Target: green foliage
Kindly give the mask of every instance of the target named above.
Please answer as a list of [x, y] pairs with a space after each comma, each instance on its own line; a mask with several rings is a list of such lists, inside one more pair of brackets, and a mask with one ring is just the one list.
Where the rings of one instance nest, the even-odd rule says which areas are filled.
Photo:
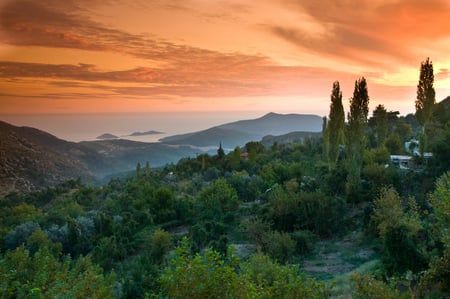
[[[422, 227], [419, 217], [416, 210], [404, 211], [402, 204], [402, 200], [397, 192], [394, 188], [382, 188], [378, 197], [374, 201], [374, 205], [372, 219], [376, 224], [379, 234], [382, 239], [385, 239], [388, 231], [394, 228], [396, 229], [402, 226], [406, 226], [411, 235], [415, 235]], [[411, 205], [415, 205], [411, 202], [415, 199], [410, 199]]]
[[282, 266], [260, 253], [254, 255], [239, 267], [239, 260], [233, 256], [233, 250], [229, 251], [225, 258], [216, 252], [208, 249], [201, 254], [192, 255], [189, 250], [189, 241], [185, 238], [176, 250], [176, 254], [159, 279], [161, 285], [162, 295], [172, 298], [302, 298], [321, 299], [330, 297], [330, 289], [323, 284], [308, 278], [299, 272], [297, 266]]
[[163, 230], [159, 229], [156, 229], [158, 230], [154, 231], [150, 239], [150, 244], [151, 256], [153, 259], [155, 263], [160, 264], [163, 262], [164, 258], [169, 252], [172, 246], [172, 242], [171, 237], [169, 233]]
[[353, 96], [350, 100], [350, 111], [347, 116], [348, 122], [346, 134], [346, 146], [347, 168], [348, 173], [346, 185], [346, 193], [350, 199], [354, 200], [358, 197], [354, 195], [360, 192], [360, 177], [363, 154], [366, 146], [365, 131], [367, 122], [369, 98], [368, 94], [366, 81], [364, 77], [355, 82], [355, 86]]
[[296, 230], [298, 231], [294, 231], [291, 235], [292, 239], [294, 240], [296, 244], [295, 251], [302, 256], [304, 256], [310, 253], [313, 249], [315, 243], [318, 238], [318, 236], [310, 231], [308, 230]]
[[[447, 108], [439, 106], [427, 124], [429, 147], [433, 152], [432, 159], [422, 159], [422, 167], [410, 172], [384, 165], [389, 163], [389, 153], [403, 153], [403, 142], [420, 129], [413, 115], [398, 118], [398, 112], [387, 112], [381, 104], [376, 108], [367, 128], [368, 96], [365, 81], [363, 77], [355, 83], [344, 147], [342, 95], [338, 83], [333, 84], [332, 101], [324, 137], [329, 141], [324, 151], [319, 138], [308, 138], [300, 143], [278, 143], [266, 147], [260, 142], [250, 142], [245, 146], [249, 157], [241, 157], [242, 150], [238, 147], [228, 154], [218, 151], [217, 155], [201, 154], [161, 168], [150, 169], [149, 165], [126, 178], [112, 180], [104, 186], [85, 186], [79, 181], [26, 194], [11, 194], [0, 200], [0, 298], [61, 298], [63, 293], [72, 298], [98, 296], [91, 292], [104, 292], [97, 297], [111, 297], [114, 289], [115, 298], [171, 297], [204, 298], [330, 298], [330, 288], [303, 275], [296, 266], [287, 263], [321, 256], [321, 247], [330, 239], [336, 244], [350, 246], [355, 255], [345, 261], [351, 263], [365, 253], [359, 242], [374, 244], [383, 265], [372, 272], [385, 280], [376, 280], [369, 275], [356, 278], [354, 298], [400, 298], [409, 292], [395, 290], [409, 286], [390, 275], [421, 281], [414, 291], [423, 298], [440, 298], [449, 295], [449, 184], [448, 161], [450, 138]], [[360, 235], [360, 231], [370, 228], [375, 232], [357, 240], [347, 241], [348, 234]], [[344, 256], [348, 253], [338, 245], [325, 250]], [[190, 236], [174, 254], [171, 247], [185, 236]], [[247, 259], [242, 263], [228, 249], [230, 244], [236, 244], [236, 254]], [[327, 279], [337, 274], [320, 272], [317, 277]], [[108, 273], [115, 271], [119, 276], [105, 275], [99, 265]], [[370, 140], [370, 148], [366, 150], [366, 134]], [[328, 163], [324, 162], [322, 155], [327, 153]], [[254, 247], [259, 253], [250, 256]], [[321, 260], [326, 266], [330, 260]]]
[[233, 212], [237, 211], [239, 207], [239, 203], [237, 194], [235, 189], [231, 186], [228, 183], [225, 178], [218, 178], [212, 185], [205, 188], [199, 193], [199, 196], [196, 202], [196, 209], [199, 214], [199, 218], [220, 220], [227, 212]]
[[36, 231], [41, 229], [40, 225], [37, 223], [30, 221], [28, 221], [16, 227], [5, 236], [5, 244], [8, 249], [14, 249], [22, 244], [24, 244], [29, 237]]
[[399, 135], [395, 134], [390, 134], [386, 139], [384, 144], [387, 149], [388, 149], [389, 153], [394, 155], [397, 154], [402, 154], [404, 151], [403, 143], [402, 142]]
[[33, 256], [22, 246], [12, 251], [8, 251], [0, 261], [0, 292], [3, 298], [48, 298], [113, 298], [112, 289], [113, 283], [115, 278], [114, 275], [104, 276], [101, 268], [91, 262], [90, 257], [81, 257], [72, 262], [69, 256], [61, 262], [44, 247], [37, 251]]
[[411, 197], [407, 203], [408, 209], [403, 208], [401, 199], [395, 189], [391, 188], [382, 188], [379, 197], [375, 199], [372, 218], [376, 225], [378, 232], [383, 243], [383, 251], [382, 260], [389, 274], [400, 274], [404, 273], [408, 270], [416, 272], [425, 268], [427, 262], [423, 248], [421, 248], [421, 243], [419, 239], [419, 232], [423, 227], [419, 217], [417, 203]]
[[428, 270], [424, 272], [420, 279], [418, 291], [420, 298], [445, 298], [450, 296], [450, 247], [446, 247], [443, 254], [432, 261]]
[[394, 285], [392, 286], [385, 283], [376, 279], [370, 275], [362, 275], [357, 273], [352, 277], [352, 281], [354, 286], [354, 290], [352, 294], [352, 298], [357, 299], [409, 299], [413, 295], [409, 291], [401, 293]]
[[261, 253], [258, 253], [251, 256], [249, 260], [242, 265], [242, 271], [245, 275], [249, 279], [256, 289], [257, 296], [254, 298], [295, 298], [322, 299], [330, 297], [331, 289], [324, 284], [312, 279], [306, 277], [304, 273], [300, 273], [298, 267], [294, 265], [287, 265], [283, 266], [273, 261], [267, 256]]
[[233, 172], [231, 176], [228, 180], [229, 183], [236, 191], [239, 199], [245, 202], [250, 202], [255, 200], [259, 198], [261, 194], [263, 187], [263, 182], [262, 178], [258, 175], [252, 175], [251, 177], [247, 171], [244, 170], [239, 172]]
[[431, 201], [430, 202], [434, 211], [434, 216], [436, 220], [436, 223], [439, 234], [442, 241], [446, 247], [450, 247], [450, 171], [440, 176], [436, 182], [436, 189], [430, 197]]
[[189, 240], [183, 239], [181, 246], [176, 249], [176, 254], [170, 262], [169, 266], [165, 269], [159, 279], [161, 285], [162, 295], [172, 298], [253, 298], [255, 294], [255, 289], [245, 276], [239, 276], [237, 270], [238, 260], [229, 253], [228, 257], [224, 259], [218, 252], [208, 249], [201, 254], [191, 255], [189, 248]]
[[290, 235], [287, 233], [275, 231], [266, 232], [263, 236], [263, 249], [272, 259], [284, 264], [288, 262], [292, 256], [295, 251], [296, 247], [296, 241], [292, 239]]
[[280, 187], [276, 187], [271, 193], [269, 198], [268, 211], [267, 216], [273, 223], [274, 229], [291, 232], [297, 229], [306, 229], [316, 233], [322, 236], [327, 236], [337, 231], [345, 208], [345, 201], [341, 198], [328, 196], [321, 192], [307, 192], [296, 194], [289, 194]]
[[387, 111], [384, 106], [380, 104], [380, 105], [377, 106], [373, 112], [373, 119], [375, 127], [376, 145], [381, 147], [384, 143], [384, 141], [387, 136], [388, 132], [388, 115]]
[[246, 233], [251, 241], [258, 247], [262, 249], [263, 248], [265, 239], [264, 238], [265, 234], [270, 231], [271, 228], [269, 223], [264, 221], [260, 218], [256, 217], [253, 217], [243, 222], [243, 225]]
[[390, 159], [390, 154], [387, 148], [383, 146], [374, 149], [368, 150], [367, 149], [364, 153], [363, 160], [365, 165], [375, 163], [383, 165], [389, 163]]

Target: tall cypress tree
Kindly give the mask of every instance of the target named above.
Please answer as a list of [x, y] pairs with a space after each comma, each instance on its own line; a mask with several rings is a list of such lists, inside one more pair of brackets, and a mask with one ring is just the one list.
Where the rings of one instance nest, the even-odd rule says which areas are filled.
[[354, 195], [359, 190], [360, 184], [360, 177], [363, 153], [366, 145], [365, 130], [367, 124], [369, 99], [366, 80], [364, 77], [356, 81], [353, 96], [350, 100], [350, 111], [347, 116], [348, 120], [346, 139], [346, 149], [348, 173], [346, 187], [347, 195]]
[[331, 100], [327, 133], [328, 141], [328, 160], [330, 168], [334, 167], [337, 161], [339, 154], [339, 145], [344, 143], [344, 132], [345, 118], [344, 109], [342, 103], [342, 92], [341, 92], [339, 83], [340, 82], [336, 81], [333, 83], [333, 87], [331, 95]]
[[417, 88], [417, 98], [415, 102], [416, 112], [416, 117], [419, 122], [423, 128], [423, 133], [420, 137], [420, 144], [422, 156], [427, 147], [428, 133], [427, 131], [428, 123], [433, 113], [434, 108], [435, 104], [435, 91], [433, 85], [434, 81], [433, 66], [431, 61], [427, 57], [427, 60], [421, 63], [420, 77], [419, 82]]
[[420, 77], [419, 82], [417, 86], [417, 100], [415, 101], [416, 113], [416, 117], [420, 124], [425, 127], [429, 120], [433, 112], [433, 108], [435, 104], [435, 91], [433, 86], [434, 80], [433, 69], [433, 65], [431, 61], [427, 57], [427, 60], [421, 63]]

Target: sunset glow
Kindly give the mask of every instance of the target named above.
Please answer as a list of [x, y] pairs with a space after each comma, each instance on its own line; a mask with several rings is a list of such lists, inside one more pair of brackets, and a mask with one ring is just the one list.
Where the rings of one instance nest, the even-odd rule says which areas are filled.
[[138, 1], [110, 0], [106, 1], [0, 0], [0, 112], [4, 114], [199, 111], [248, 111], [327, 114], [332, 83], [340, 80], [345, 101], [351, 97], [355, 80], [363, 76], [367, 78], [371, 108], [381, 103], [389, 110], [398, 110], [403, 114], [413, 112], [421, 61], [429, 57], [434, 65], [436, 100], [440, 101], [450, 94], [450, 2], [446, 0], [368, 0], [356, 1], [314, 0], [208, 1], [204, 0]]

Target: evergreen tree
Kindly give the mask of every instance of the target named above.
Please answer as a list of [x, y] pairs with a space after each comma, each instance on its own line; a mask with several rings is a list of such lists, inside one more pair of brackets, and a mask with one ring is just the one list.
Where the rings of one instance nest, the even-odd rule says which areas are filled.
[[339, 82], [335, 81], [333, 84], [333, 88], [331, 96], [331, 100], [329, 117], [328, 126], [328, 162], [330, 163], [330, 167], [335, 165], [337, 161], [339, 154], [339, 145], [343, 143], [344, 136], [344, 132], [345, 116], [343, 107], [342, 102], [342, 91], [341, 93]]
[[420, 124], [424, 127], [424, 132], [428, 122], [432, 116], [433, 110], [435, 103], [435, 91], [433, 85], [434, 79], [432, 62], [427, 57], [427, 60], [421, 63], [420, 77], [419, 82], [417, 86], [417, 100], [415, 101], [416, 113], [416, 117]]
[[346, 187], [347, 195], [352, 195], [356, 193], [360, 186], [360, 178], [363, 153], [366, 145], [365, 130], [367, 123], [369, 98], [368, 93], [366, 79], [363, 77], [356, 81], [353, 96], [350, 100], [350, 111], [347, 116], [348, 120], [346, 140], [346, 149], [348, 173]]
[[225, 154], [224, 150], [223, 150], [221, 142], [220, 141], [219, 147], [217, 151], [217, 155], [220, 161], [221, 160], [224, 158]]
[[373, 112], [373, 114], [372, 118], [375, 131], [376, 143], [377, 147], [379, 147], [383, 145], [388, 133], [388, 113], [384, 106], [380, 104], [380, 105], [377, 106]]
[[138, 162], [136, 166], [136, 176], [139, 177], [141, 176], [141, 164]]

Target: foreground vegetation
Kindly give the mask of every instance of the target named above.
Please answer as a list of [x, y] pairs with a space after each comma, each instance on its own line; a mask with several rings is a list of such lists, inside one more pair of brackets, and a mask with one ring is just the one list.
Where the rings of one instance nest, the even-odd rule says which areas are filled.
[[[216, 155], [199, 155], [159, 169], [138, 165], [135, 172], [126, 178], [112, 180], [104, 186], [94, 186], [78, 181], [70, 181], [59, 186], [28, 194], [13, 193], [0, 200], [0, 298], [276, 298], [412, 298], [440, 298], [450, 295], [450, 222], [449, 113], [443, 113], [448, 105], [432, 109], [429, 115], [421, 114], [419, 124], [414, 115], [401, 117], [379, 105], [369, 119], [367, 86], [363, 78], [356, 82], [347, 124], [344, 124], [341, 93], [337, 81], [333, 86], [330, 116], [324, 122], [324, 132], [322, 139], [307, 139], [297, 144], [274, 144], [268, 148], [257, 142], [251, 142], [226, 154], [220, 147]], [[421, 152], [407, 170], [390, 161], [390, 154], [406, 154], [403, 143], [414, 137], [420, 140]], [[432, 157], [424, 158], [425, 151], [432, 151]]]

